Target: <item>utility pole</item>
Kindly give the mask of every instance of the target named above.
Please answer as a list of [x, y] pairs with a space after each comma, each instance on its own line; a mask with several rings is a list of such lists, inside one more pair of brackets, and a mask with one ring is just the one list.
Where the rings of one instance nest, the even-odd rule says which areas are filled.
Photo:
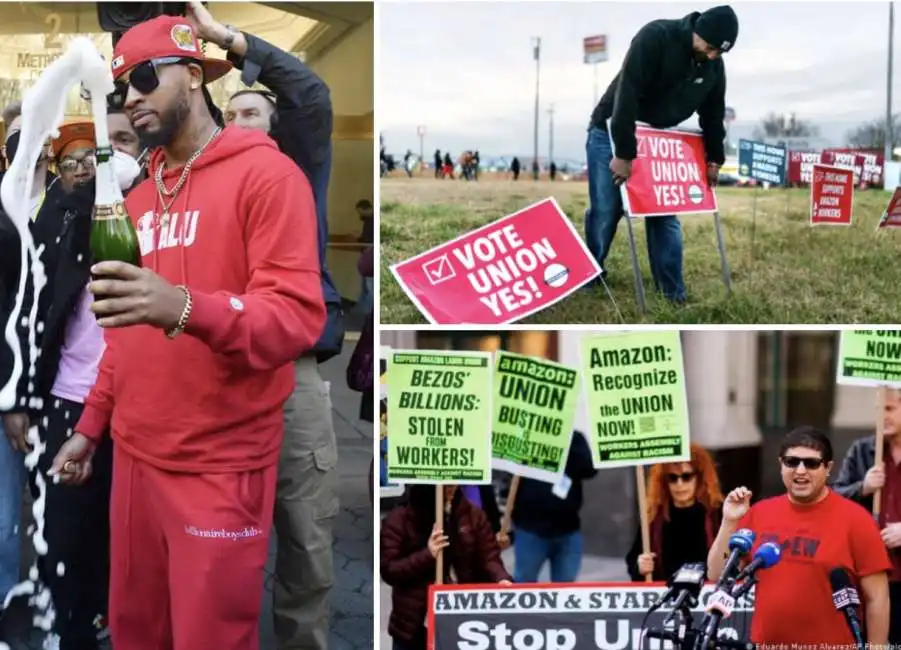
[[541, 37], [534, 37], [533, 42], [533, 54], [536, 66], [535, 102], [534, 113], [534, 119], [533, 166], [533, 178], [536, 182], [540, 176], [539, 153], [539, 113], [540, 81], [540, 57]]
[[554, 113], [555, 111], [553, 103], [548, 110], [549, 118], [549, 151], [548, 162], [549, 166], [553, 161], [554, 157], [553, 147], [554, 141]]
[[888, 162], [892, 161], [892, 157], [894, 146], [893, 138], [894, 134], [893, 129], [892, 103], [893, 49], [894, 23], [894, 3], [889, 1], [889, 9], [888, 30], [889, 28], [888, 44], [887, 79], [886, 130], [884, 160]]

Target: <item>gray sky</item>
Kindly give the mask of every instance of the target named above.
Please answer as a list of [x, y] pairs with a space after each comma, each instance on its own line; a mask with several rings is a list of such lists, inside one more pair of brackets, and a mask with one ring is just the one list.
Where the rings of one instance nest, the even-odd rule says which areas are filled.
[[[425, 156], [437, 148], [456, 154], [473, 147], [490, 156], [532, 153], [535, 76], [531, 37], [542, 37], [539, 155], [548, 156], [549, 106], [554, 103], [554, 158], [584, 159], [585, 130], [594, 104], [593, 67], [582, 62], [582, 38], [607, 33], [609, 61], [597, 65], [598, 98], [618, 71], [632, 37], [645, 23], [658, 18], [677, 18], [719, 3], [643, 2], [466, 2], [378, 3], [379, 22], [378, 121], [388, 152], [401, 153], [408, 148], [419, 153], [417, 125], [426, 124]], [[749, 138], [760, 118], [769, 112], [791, 112], [818, 125], [828, 144], [842, 144], [846, 132], [860, 123], [885, 115], [888, 2], [733, 2], [741, 27], [735, 48], [725, 56], [728, 84], [726, 101], [738, 114], [732, 134]], [[901, 72], [896, 64], [895, 87], [899, 88]], [[696, 117], [685, 124], [697, 125]]]

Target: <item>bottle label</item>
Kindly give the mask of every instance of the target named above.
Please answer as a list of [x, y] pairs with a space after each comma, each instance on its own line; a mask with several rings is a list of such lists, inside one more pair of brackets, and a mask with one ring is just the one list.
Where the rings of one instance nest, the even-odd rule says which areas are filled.
[[113, 148], [108, 146], [106, 147], [100, 147], [96, 148], [95, 153], [95, 157], [98, 163], [101, 163], [109, 161], [113, 158], [114, 154]]
[[94, 208], [93, 219], [98, 221], [120, 219], [127, 219], [128, 215], [122, 202], [118, 202], [110, 205], [95, 205]]

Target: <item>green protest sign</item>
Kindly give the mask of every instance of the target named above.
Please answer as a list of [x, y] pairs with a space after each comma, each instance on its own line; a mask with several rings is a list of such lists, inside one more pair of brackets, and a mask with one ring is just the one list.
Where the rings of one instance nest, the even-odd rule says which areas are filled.
[[837, 368], [837, 383], [841, 384], [876, 387], [885, 386], [901, 388], [901, 331], [887, 330], [842, 330], [840, 334], [839, 350]]
[[494, 385], [494, 410], [492, 467], [530, 478], [556, 484], [560, 481], [568, 456], [580, 386], [580, 378], [577, 370], [554, 362], [506, 352], [498, 352]]
[[395, 351], [391, 352], [388, 370], [388, 482], [430, 484], [451, 483], [486, 484], [491, 483], [491, 471], [492, 369], [490, 353], [449, 351]]
[[595, 467], [603, 468], [686, 461], [690, 458], [688, 412], [681, 343], [679, 331], [649, 331], [610, 334], [586, 337], [582, 343], [582, 355], [590, 428], [590, 439]]

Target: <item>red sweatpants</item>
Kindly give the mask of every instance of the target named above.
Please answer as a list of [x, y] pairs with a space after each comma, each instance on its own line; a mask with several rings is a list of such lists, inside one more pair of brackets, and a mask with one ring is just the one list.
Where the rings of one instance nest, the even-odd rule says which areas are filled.
[[277, 463], [262, 470], [235, 474], [176, 474], [157, 469], [116, 447], [114, 459], [111, 506], [111, 571], [109, 623], [113, 648], [125, 650], [259, 650], [259, 622], [264, 573], [276, 491]]

